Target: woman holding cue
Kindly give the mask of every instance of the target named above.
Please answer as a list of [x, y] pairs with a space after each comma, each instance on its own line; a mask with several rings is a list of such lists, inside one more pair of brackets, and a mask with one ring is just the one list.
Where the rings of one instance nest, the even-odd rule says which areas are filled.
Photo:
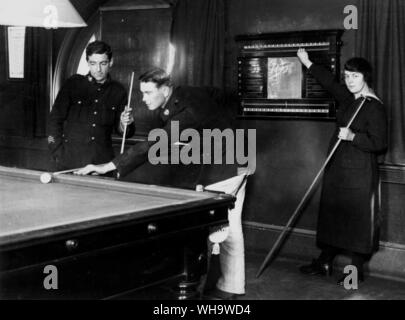
[[[300, 61], [324, 88], [330, 92], [339, 103], [337, 114], [336, 129], [330, 143], [330, 149], [339, 139], [343, 140], [325, 169], [320, 204], [317, 228], [317, 245], [321, 250], [320, 256], [308, 265], [300, 266], [300, 271], [305, 274], [318, 275], [332, 275], [333, 261], [338, 254], [344, 254], [351, 257], [351, 264], [357, 268], [359, 282], [364, 281], [364, 274], [363, 265], [378, 248], [380, 219], [379, 212], [379, 179], [377, 158], [387, 150], [387, 119], [385, 109], [381, 101], [371, 88], [372, 68], [367, 60], [357, 57], [349, 59], [344, 66], [344, 77], [345, 85], [338, 84], [333, 74], [323, 67], [312, 63], [305, 49], [299, 49], [297, 55]], [[346, 125], [361, 104], [364, 103], [349, 129]], [[338, 280], [338, 284], [342, 285], [347, 274], [343, 274]]]

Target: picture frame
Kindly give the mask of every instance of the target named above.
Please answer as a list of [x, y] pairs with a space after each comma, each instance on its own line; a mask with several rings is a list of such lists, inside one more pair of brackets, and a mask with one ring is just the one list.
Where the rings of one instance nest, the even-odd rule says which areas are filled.
[[25, 72], [24, 68], [25, 62], [25, 27], [15, 26], [7, 26], [5, 29], [6, 63], [7, 80], [12, 81], [23, 81], [25, 78]]

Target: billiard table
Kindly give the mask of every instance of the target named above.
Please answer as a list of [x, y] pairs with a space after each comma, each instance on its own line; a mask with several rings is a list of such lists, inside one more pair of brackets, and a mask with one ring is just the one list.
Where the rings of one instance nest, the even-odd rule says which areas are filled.
[[51, 183], [45, 184], [40, 182], [41, 171], [4, 167], [0, 166], [0, 299], [92, 299], [125, 298], [128, 294], [164, 283], [174, 283], [170, 290], [175, 299], [197, 298], [202, 275], [207, 272], [207, 238], [211, 229], [227, 223], [227, 210], [233, 206], [235, 198], [227, 194], [125, 182], [92, 176], [56, 175]]

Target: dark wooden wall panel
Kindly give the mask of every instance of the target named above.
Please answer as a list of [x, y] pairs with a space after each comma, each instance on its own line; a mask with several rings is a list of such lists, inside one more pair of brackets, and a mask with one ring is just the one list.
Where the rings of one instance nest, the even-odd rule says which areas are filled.
[[31, 138], [15, 136], [0, 135], [0, 165], [12, 167], [25, 168], [47, 171], [55, 171], [52, 165], [50, 155], [48, 151], [47, 142], [47, 138]]
[[[335, 125], [333, 121], [325, 121], [303, 120], [299, 121], [285, 120], [256, 120], [240, 119], [239, 124], [242, 128], [255, 128], [257, 132], [257, 170], [254, 176], [250, 178], [245, 203], [244, 220], [268, 224], [285, 225], [318, 171], [326, 157], [327, 146]], [[320, 1], [312, 0], [301, 2], [290, 0], [275, 0], [270, 2], [263, 0], [227, 0], [227, 26], [229, 35], [227, 40], [226, 65], [226, 77], [227, 91], [233, 93], [237, 92], [237, 60], [238, 48], [234, 38], [238, 35], [293, 31], [332, 29], [341, 29], [343, 20], [343, 9], [346, 4], [345, 0], [335, 0], [328, 2], [327, 6], [320, 5]], [[320, 188], [318, 188], [297, 226], [304, 228], [314, 229], [316, 225]], [[354, 34], [349, 31], [345, 31], [342, 37], [343, 45], [341, 53], [343, 62], [354, 53]]]
[[134, 114], [137, 126], [137, 134], [142, 135], [146, 135], [152, 129], [158, 125], [158, 121], [156, 117], [158, 112], [150, 112], [142, 101], [142, 99], [139, 89], [139, 83], [138, 79], [139, 75], [154, 67], [166, 68], [168, 64], [170, 36], [170, 30], [172, 18], [172, 13], [170, 8], [165, 9], [127, 10], [101, 11], [101, 35], [102, 39], [111, 45], [114, 51], [114, 64], [111, 74], [113, 78], [119, 81], [129, 90], [131, 72], [135, 71], [135, 79], [132, 92], [132, 101], [131, 106], [135, 109]]
[[387, 167], [380, 169], [382, 183], [381, 187], [382, 197], [381, 211], [382, 221], [382, 225], [381, 236], [382, 240], [392, 243], [396, 243], [405, 245], [405, 168]]
[[[257, 233], [263, 232], [263, 238], [274, 225], [273, 235], [275, 237], [264, 246], [269, 249], [274, 242], [278, 230], [285, 225], [326, 158], [327, 147], [335, 125], [333, 121], [314, 121], [252, 120], [240, 119], [239, 124], [241, 128], [255, 128], [257, 132], [257, 171], [248, 181], [243, 218], [248, 226], [252, 224], [258, 227], [253, 231]], [[238, 35], [277, 32], [343, 28], [343, 20], [345, 16], [343, 9], [348, 3], [344, 0], [330, 0], [327, 6], [316, 0], [300, 1], [290, 0], [227, 0], [227, 22], [228, 34], [226, 48], [226, 83], [229, 94], [237, 94], [237, 59], [238, 49], [234, 37]], [[405, 244], [405, 187], [404, 169], [400, 167], [388, 169], [382, 166], [381, 171], [384, 181], [382, 185], [382, 221], [381, 240], [385, 243], [392, 243], [400, 247]], [[311, 248], [303, 246], [298, 242], [290, 252], [303, 255], [314, 253], [315, 243], [313, 236], [316, 229], [320, 191], [320, 184], [308, 205], [302, 213], [296, 227], [310, 234], [309, 238]], [[346, 29], [342, 37], [341, 67], [346, 60], [354, 55], [355, 31]], [[263, 247], [256, 242], [258, 238], [254, 237], [249, 241], [251, 235], [247, 234], [247, 246], [254, 250]], [[245, 232], [251, 232], [252, 228], [248, 227]], [[353, 1], [351, 5], [356, 5], [357, 1]]]
[[[244, 220], [279, 225], [285, 225], [326, 158], [326, 152], [328, 144], [328, 139], [331, 135], [334, 128], [332, 123], [326, 122], [281, 120], [277, 121], [249, 120], [251, 121], [243, 121], [243, 128], [255, 128], [257, 137], [257, 167], [256, 172], [249, 180], [245, 202]], [[320, 187], [318, 188], [303, 213], [299, 225], [306, 228], [314, 229], [317, 217]]]

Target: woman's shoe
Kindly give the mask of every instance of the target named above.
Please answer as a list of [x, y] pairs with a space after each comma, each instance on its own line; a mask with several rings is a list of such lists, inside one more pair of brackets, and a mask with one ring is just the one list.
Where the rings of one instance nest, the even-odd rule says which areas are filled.
[[322, 275], [331, 276], [332, 274], [332, 264], [327, 262], [321, 262], [317, 259], [313, 259], [311, 264], [302, 266], [298, 269], [304, 274], [313, 275]]

